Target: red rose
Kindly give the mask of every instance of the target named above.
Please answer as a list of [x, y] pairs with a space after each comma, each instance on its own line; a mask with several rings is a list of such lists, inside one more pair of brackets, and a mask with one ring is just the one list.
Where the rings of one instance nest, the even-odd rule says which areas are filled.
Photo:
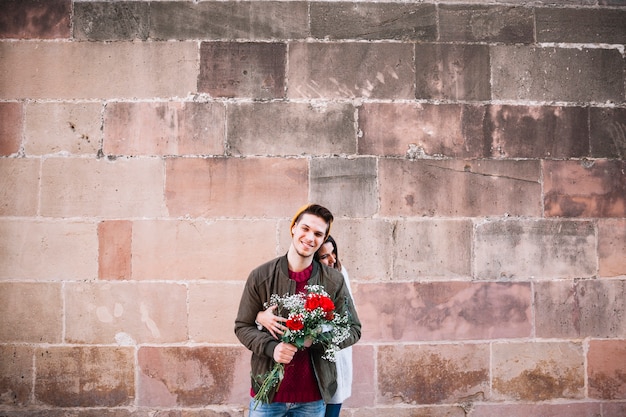
[[304, 328], [304, 324], [302, 321], [302, 317], [299, 315], [297, 315], [293, 317], [288, 319], [285, 325], [291, 330], [294, 331], [298, 331], [303, 329]]
[[319, 302], [320, 307], [326, 312], [332, 312], [335, 308], [335, 306], [333, 302], [330, 298], [325, 296], [321, 296]]
[[317, 294], [309, 294], [305, 302], [305, 306], [304, 306], [307, 311], [312, 311], [319, 307], [320, 307], [320, 296]]

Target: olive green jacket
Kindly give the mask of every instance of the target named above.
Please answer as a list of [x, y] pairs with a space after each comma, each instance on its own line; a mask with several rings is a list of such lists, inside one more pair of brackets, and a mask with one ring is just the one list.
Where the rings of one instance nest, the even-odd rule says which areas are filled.
[[[265, 329], [259, 330], [255, 322], [257, 313], [265, 309], [264, 303], [268, 301], [273, 293], [282, 296], [295, 293], [296, 282], [289, 278], [287, 255], [272, 260], [254, 269], [249, 275], [242, 294], [237, 316], [235, 322], [235, 333], [240, 342], [252, 352], [251, 365], [251, 382], [255, 387], [255, 376], [263, 375], [271, 370], [274, 365], [273, 354], [275, 347], [281, 342], [275, 338]], [[313, 260], [313, 269], [307, 285], [322, 285], [335, 304], [336, 311], [348, 313], [352, 320], [350, 336], [340, 344], [341, 349], [355, 344], [361, 338], [361, 325], [351, 297], [342, 275], [339, 271], [325, 266]], [[335, 363], [321, 358], [325, 351], [321, 345], [314, 344], [310, 349], [314, 369], [320, 391], [325, 402], [330, 400], [337, 388]], [[269, 397], [271, 402], [275, 392], [272, 392]]]

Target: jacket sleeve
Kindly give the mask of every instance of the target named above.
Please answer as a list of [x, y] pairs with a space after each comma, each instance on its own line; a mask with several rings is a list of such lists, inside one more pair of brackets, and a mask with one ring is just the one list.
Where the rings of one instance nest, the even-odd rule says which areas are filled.
[[236, 336], [242, 344], [256, 355], [273, 357], [274, 348], [278, 345], [279, 341], [275, 340], [269, 333], [258, 329], [255, 321], [257, 313], [263, 310], [263, 302], [258, 288], [255, 284], [255, 271], [252, 271], [247, 280], [240, 301], [234, 329]]

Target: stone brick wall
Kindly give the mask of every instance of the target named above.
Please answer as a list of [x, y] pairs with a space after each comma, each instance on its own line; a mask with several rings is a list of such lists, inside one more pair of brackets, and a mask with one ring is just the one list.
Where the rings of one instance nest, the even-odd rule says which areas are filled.
[[249, 356], [233, 335], [234, 317], [243, 284], [251, 268], [287, 250], [289, 217], [307, 200], [326, 204], [338, 217], [332, 231], [349, 272], [363, 326], [363, 339], [354, 347], [355, 383], [341, 416], [524, 417], [532, 416], [613, 417], [626, 415], [626, 109], [625, 80], [626, 4], [623, 0], [437, 0], [413, 2], [191, 1], [0, 0], [0, 416], [214, 417], [247, 415]]

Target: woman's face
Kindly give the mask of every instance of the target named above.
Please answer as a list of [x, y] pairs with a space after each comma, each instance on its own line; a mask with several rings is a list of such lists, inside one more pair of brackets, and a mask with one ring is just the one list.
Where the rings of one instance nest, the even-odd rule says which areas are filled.
[[320, 262], [332, 268], [334, 268], [336, 262], [336, 258], [333, 252], [334, 248], [332, 242], [327, 242], [322, 245], [318, 251], [319, 258]]

